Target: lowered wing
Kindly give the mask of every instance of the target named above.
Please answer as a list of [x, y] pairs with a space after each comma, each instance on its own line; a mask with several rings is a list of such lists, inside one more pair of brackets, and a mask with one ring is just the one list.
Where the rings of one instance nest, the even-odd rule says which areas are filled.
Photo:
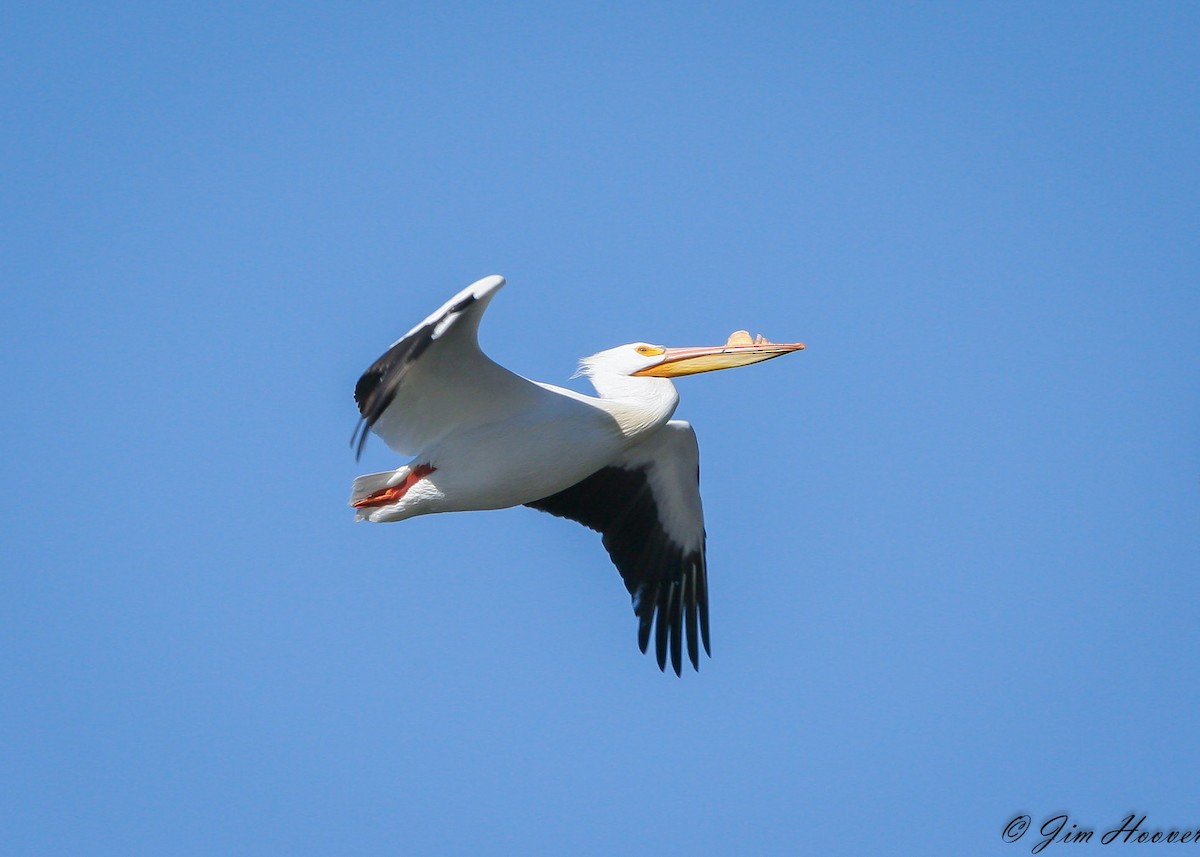
[[686, 636], [688, 657], [696, 671], [699, 667], [699, 642], [711, 657], [703, 516], [699, 490], [699, 450], [694, 431], [688, 422], [673, 420], [617, 460], [569, 488], [525, 505], [578, 522], [602, 534], [602, 541], [630, 593], [638, 623], [638, 641], [641, 651], [646, 652], [653, 626], [658, 664], [664, 671], [669, 650], [673, 670], [680, 675], [683, 641]]

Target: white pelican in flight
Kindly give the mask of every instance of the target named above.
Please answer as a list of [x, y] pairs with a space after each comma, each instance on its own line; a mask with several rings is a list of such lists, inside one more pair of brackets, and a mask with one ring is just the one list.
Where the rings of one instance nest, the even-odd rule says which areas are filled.
[[676, 675], [680, 674], [684, 636], [690, 663], [698, 671], [700, 642], [711, 657], [703, 516], [699, 488], [699, 452], [695, 435], [689, 423], [671, 419], [679, 400], [671, 377], [747, 365], [805, 348], [802, 343], [775, 344], [739, 331], [723, 346], [672, 349], [641, 342], [619, 346], [581, 360], [581, 370], [598, 390], [598, 398], [521, 377], [492, 362], [480, 349], [476, 332], [485, 309], [505, 280], [491, 275], [468, 286], [390, 347], [358, 380], [354, 394], [362, 417], [351, 442], [360, 456], [369, 430], [380, 436], [391, 449], [412, 459], [396, 470], [355, 478], [350, 504], [361, 521], [393, 522], [428, 513], [507, 508], [522, 505], [574, 520], [599, 533], [632, 598], [641, 652], [646, 652], [653, 627], [658, 665], [664, 672], [668, 655]]

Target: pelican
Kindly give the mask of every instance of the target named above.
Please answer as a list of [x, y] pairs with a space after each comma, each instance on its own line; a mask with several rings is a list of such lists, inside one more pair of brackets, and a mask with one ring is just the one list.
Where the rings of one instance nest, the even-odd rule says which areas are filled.
[[392, 522], [430, 513], [508, 508], [523, 505], [578, 522], [598, 532], [632, 599], [640, 651], [646, 653], [653, 627], [658, 667], [665, 672], [668, 654], [674, 672], [680, 676], [684, 635], [690, 662], [698, 672], [700, 643], [711, 658], [703, 514], [699, 488], [699, 450], [691, 424], [672, 418], [680, 398], [670, 378], [752, 364], [805, 348], [804, 343], [774, 344], [740, 330], [721, 346], [672, 348], [637, 341], [584, 358], [579, 366], [598, 392], [596, 397], [518, 376], [489, 359], [479, 348], [477, 333], [484, 310], [506, 281], [500, 276], [488, 276], [462, 290], [396, 342], [360, 376], [354, 394], [361, 416], [351, 441], [358, 459], [371, 431], [394, 451], [411, 459], [395, 470], [355, 478], [350, 501], [359, 521]]

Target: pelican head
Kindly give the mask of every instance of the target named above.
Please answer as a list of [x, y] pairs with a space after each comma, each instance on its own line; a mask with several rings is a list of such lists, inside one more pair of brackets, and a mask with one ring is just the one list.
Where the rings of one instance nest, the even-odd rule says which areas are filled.
[[633, 377], [649, 377], [670, 378], [749, 365], [805, 349], [805, 343], [773, 343], [760, 336], [752, 339], [747, 331], [735, 331], [724, 345], [714, 346], [669, 348], [644, 342], [631, 343], [603, 351], [581, 361], [581, 374], [592, 376], [599, 374]]
[[639, 377], [662, 377], [669, 378], [748, 365], [805, 349], [804, 343], [779, 344], [770, 342], [760, 335], [753, 340], [747, 331], [735, 331], [724, 345], [697, 347], [667, 348], [639, 343], [625, 348], [631, 348], [645, 364], [628, 373]]

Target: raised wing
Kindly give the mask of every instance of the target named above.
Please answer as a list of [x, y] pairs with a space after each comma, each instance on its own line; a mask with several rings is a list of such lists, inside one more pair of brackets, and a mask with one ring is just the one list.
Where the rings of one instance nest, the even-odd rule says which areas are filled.
[[644, 654], [654, 624], [657, 664], [665, 671], [669, 643], [671, 665], [678, 676], [681, 672], [682, 640], [686, 633], [688, 657], [696, 671], [699, 667], [699, 641], [711, 657], [703, 516], [699, 490], [699, 453], [695, 433], [688, 422], [673, 420], [614, 462], [567, 489], [525, 505], [578, 522], [602, 534], [602, 542], [626, 584], [639, 622], [638, 645]]
[[501, 276], [488, 276], [465, 288], [394, 344], [358, 379], [354, 394], [362, 418], [350, 442], [360, 457], [369, 431], [374, 431], [396, 452], [411, 456], [453, 429], [464, 429], [502, 419], [530, 406], [543, 394], [538, 386], [492, 362], [479, 348], [477, 337], [478, 326], [486, 306], [505, 282]]

